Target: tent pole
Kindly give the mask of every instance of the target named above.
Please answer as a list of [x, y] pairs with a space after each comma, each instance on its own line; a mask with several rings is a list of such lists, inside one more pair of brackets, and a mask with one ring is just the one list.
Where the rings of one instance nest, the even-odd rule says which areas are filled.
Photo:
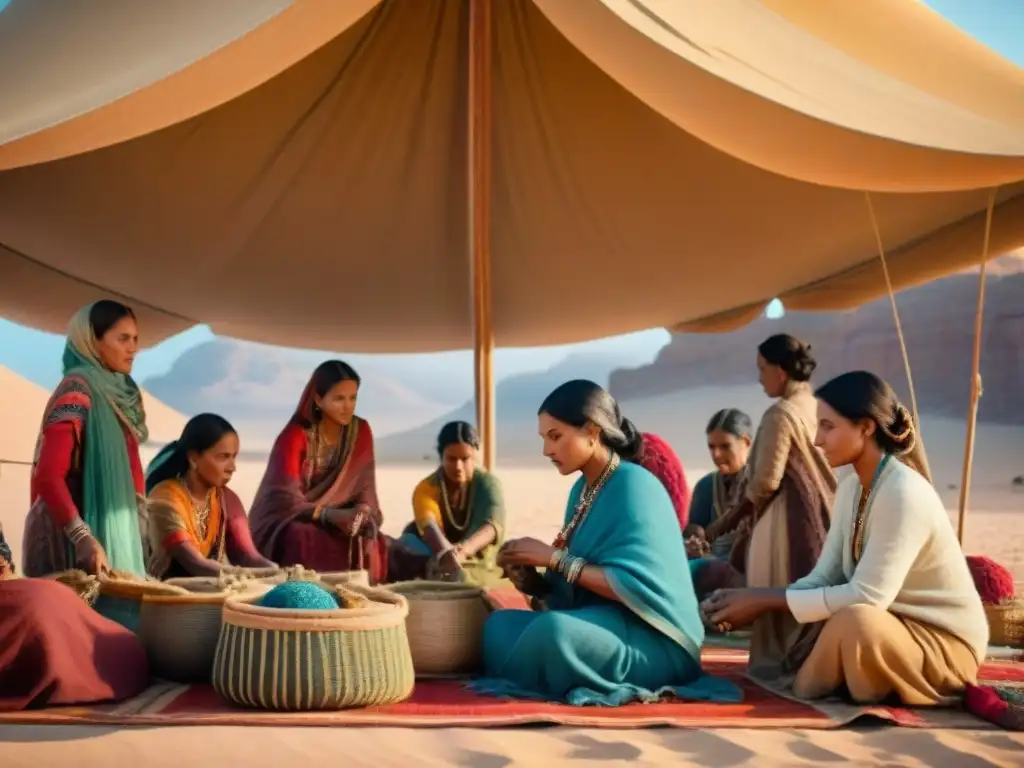
[[493, 368], [494, 339], [492, 320], [491, 257], [492, 129], [492, 0], [468, 0], [469, 12], [468, 122], [469, 216], [469, 242], [472, 266], [475, 394], [477, 425], [482, 434], [483, 464], [486, 469], [493, 470], [496, 462], [495, 395]]
[[970, 395], [966, 426], [965, 448], [959, 498], [957, 525], [957, 536], [962, 548], [964, 542], [965, 524], [970, 488], [979, 401], [982, 394], [982, 381], [980, 371], [980, 364], [987, 265], [994, 208], [998, 188], [991, 190], [987, 209], [979, 277], [978, 294], [973, 343]]

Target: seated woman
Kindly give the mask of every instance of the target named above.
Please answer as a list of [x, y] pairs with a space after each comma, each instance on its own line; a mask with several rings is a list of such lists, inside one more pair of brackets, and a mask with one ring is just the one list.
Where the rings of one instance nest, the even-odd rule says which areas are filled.
[[101, 300], [79, 310], [70, 322], [63, 357], [63, 378], [46, 406], [37, 443], [31, 482], [31, 506], [24, 529], [23, 572], [30, 577], [44, 576], [77, 567], [96, 575], [111, 568], [142, 576], [146, 569], [139, 515], [144, 503], [142, 465], [138, 447], [149, 438], [141, 392], [130, 375], [139, 342], [139, 330], [132, 309], [115, 301]]
[[368, 570], [371, 583], [412, 578], [423, 573], [430, 556], [412, 553], [378, 531], [383, 519], [377, 500], [373, 438], [369, 423], [354, 414], [361, 379], [352, 367], [340, 360], [328, 360], [316, 368], [303, 393], [298, 408], [273, 445], [266, 471], [250, 510], [249, 522], [255, 544], [263, 556], [284, 566], [299, 564], [318, 571]]
[[[753, 429], [750, 417], [741, 410], [730, 408], [719, 411], [713, 415], [706, 427], [707, 445], [716, 469], [699, 480], [694, 488], [689, 513], [689, 523], [684, 533], [689, 542], [693, 537], [703, 544], [706, 540], [705, 530], [729, 510], [739, 505], [744, 491], [743, 470], [746, 465], [752, 440]], [[716, 558], [728, 561], [735, 541], [735, 531], [717, 537], [713, 545], [700, 548]]]
[[690, 504], [690, 491], [682, 463], [676, 453], [668, 442], [656, 434], [644, 432], [640, 434], [641, 442], [641, 451], [634, 461], [656, 476], [669, 494], [681, 531], [687, 527]]
[[491, 560], [504, 539], [505, 515], [500, 484], [496, 476], [475, 465], [480, 443], [476, 429], [465, 421], [453, 421], [444, 425], [438, 436], [437, 445], [441, 466], [417, 485], [412, 498], [414, 521], [404, 531], [399, 541], [412, 551], [435, 557], [444, 573], [456, 571], [468, 560]]
[[142, 644], [134, 633], [103, 617], [84, 603], [73, 590], [56, 580], [17, 578], [11, 553], [0, 525], [0, 713], [63, 705], [80, 705], [123, 700], [141, 693], [149, 683], [147, 658]]
[[185, 426], [180, 438], [164, 447], [150, 463], [146, 478], [149, 547], [148, 570], [150, 575], [162, 579], [186, 576], [211, 576], [219, 574], [225, 565], [251, 567], [273, 567], [274, 563], [261, 555], [253, 544], [244, 506], [236, 494], [226, 486], [234, 473], [240, 440], [231, 424], [218, 415], [206, 413], [192, 418]]
[[[828, 531], [836, 479], [826, 460], [814, 444], [817, 405], [809, 383], [816, 365], [809, 346], [790, 336], [781, 334], [767, 338], [758, 348], [757, 365], [761, 384], [767, 395], [778, 399], [765, 413], [758, 428], [744, 473], [743, 498], [705, 529], [712, 548], [720, 537], [735, 534], [729, 562], [744, 575], [748, 587], [781, 588], [808, 574], [819, 558]], [[777, 675], [783, 659], [789, 655], [800, 632], [795, 620], [783, 614], [765, 614], [753, 625], [751, 674], [769, 676]]]
[[539, 411], [539, 428], [546, 456], [563, 475], [581, 473], [569, 496], [564, 525], [553, 546], [531, 538], [512, 540], [499, 552], [499, 563], [520, 590], [534, 598], [535, 610], [498, 610], [487, 619], [484, 632], [484, 677], [471, 685], [480, 693], [562, 701], [574, 705], [597, 704], [617, 707], [634, 700], [653, 701], [665, 694], [700, 700], [739, 701], [741, 691], [731, 683], [704, 675], [699, 658], [704, 631], [671, 500], [661, 483], [649, 472], [631, 461], [640, 449], [640, 438], [631, 422], [622, 418], [613, 396], [592, 381], [574, 380], [560, 386], [546, 398]]
[[841, 482], [836, 497], [836, 512], [821, 558], [810, 574], [783, 589], [748, 589], [718, 592], [703, 605], [712, 622], [740, 626], [770, 612], [784, 614], [819, 632], [805, 634], [811, 649], [803, 662], [788, 667], [794, 694], [811, 700], [845, 689], [857, 703], [878, 703], [894, 694], [907, 705], [937, 705], [949, 703], [974, 682], [987, 648], [988, 628], [984, 609], [940, 496], [929, 482], [912, 418], [883, 380], [862, 370], [837, 377], [818, 390], [818, 442], [833, 466], [852, 465], [854, 472]]

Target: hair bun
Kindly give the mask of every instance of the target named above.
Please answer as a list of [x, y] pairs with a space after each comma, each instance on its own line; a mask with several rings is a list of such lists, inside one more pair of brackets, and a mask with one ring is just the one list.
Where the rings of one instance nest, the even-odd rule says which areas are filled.
[[625, 417], [621, 417], [619, 423], [619, 428], [622, 434], [622, 438], [615, 440], [611, 446], [615, 452], [619, 454], [622, 459], [629, 461], [636, 459], [642, 453], [643, 443], [642, 437], [632, 421]]
[[898, 401], [894, 401], [892, 412], [892, 421], [886, 431], [888, 437], [894, 445], [902, 453], [909, 451], [913, 448], [916, 441], [915, 428], [912, 416], [906, 407]]

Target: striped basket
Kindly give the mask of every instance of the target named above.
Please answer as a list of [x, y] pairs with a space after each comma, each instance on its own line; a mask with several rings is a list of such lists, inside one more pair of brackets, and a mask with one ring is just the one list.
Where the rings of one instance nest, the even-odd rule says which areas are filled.
[[143, 597], [139, 625], [140, 638], [147, 652], [151, 671], [154, 676], [177, 682], [209, 681], [221, 628], [221, 617], [225, 600], [232, 595], [262, 595], [272, 587], [268, 584], [224, 575], [218, 577], [195, 577], [171, 579], [164, 583], [185, 590], [185, 594], [148, 594]]
[[415, 671], [418, 677], [443, 677], [460, 676], [477, 670], [482, 662], [483, 626], [490, 612], [482, 589], [471, 585], [424, 581], [410, 581], [389, 585], [389, 589], [405, 597], [409, 603], [409, 615], [406, 623]]
[[367, 601], [367, 607], [332, 611], [274, 609], [258, 606], [253, 596], [231, 597], [224, 604], [222, 629], [214, 661], [213, 686], [223, 698], [242, 706], [289, 711], [334, 710], [399, 702], [409, 697], [414, 687], [414, 673], [405, 622], [409, 607], [405, 598], [384, 589], [353, 586], [339, 589], [339, 593], [353, 593]]

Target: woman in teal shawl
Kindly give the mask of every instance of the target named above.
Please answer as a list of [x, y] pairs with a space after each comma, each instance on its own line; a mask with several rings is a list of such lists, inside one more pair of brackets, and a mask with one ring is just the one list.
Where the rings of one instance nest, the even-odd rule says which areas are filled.
[[592, 381], [573, 380], [556, 389], [539, 408], [539, 426], [545, 454], [563, 474], [582, 473], [571, 491], [563, 528], [552, 547], [535, 539], [517, 539], [504, 546], [497, 559], [519, 590], [532, 597], [533, 611], [500, 610], [488, 617], [484, 633], [484, 678], [471, 683], [477, 693], [560, 701], [575, 705], [619, 706], [634, 701], [655, 701], [664, 696], [710, 701], [737, 702], [742, 695], [734, 683], [704, 675], [699, 659], [704, 630], [672, 502], [662, 484], [648, 471], [630, 461], [640, 447], [640, 437], [632, 423], [622, 417], [612, 396]]
[[138, 350], [138, 330], [133, 310], [117, 302], [103, 299], [82, 309], [71, 319], [63, 359], [64, 377], [46, 407], [37, 444], [31, 483], [31, 507], [25, 528], [23, 573], [33, 578], [78, 566], [94, 574], [113, 568], [143, 576], [146, 572], [139, 518], [144, 486], [138, 446], [148, 438], [141, 392], [129, 374]]
[[495, 580], [501, 576], [494, 567], [496, 551], [504, 540], [505, 512], [500, 484], [496, 476], [475, 465], [480, 442], [477, 430], [466, 421], [453, 421], [443, 425], [436, 442], [441, 465], [416, 486], [412, 500], [414, 521], [404, 530], [400, 542], [413, 552], [433, 557], [428, 571], [441, 577], [454, 578], [465, 576], [472, 581], [489, 583], [488, 574], [493, 569]]

